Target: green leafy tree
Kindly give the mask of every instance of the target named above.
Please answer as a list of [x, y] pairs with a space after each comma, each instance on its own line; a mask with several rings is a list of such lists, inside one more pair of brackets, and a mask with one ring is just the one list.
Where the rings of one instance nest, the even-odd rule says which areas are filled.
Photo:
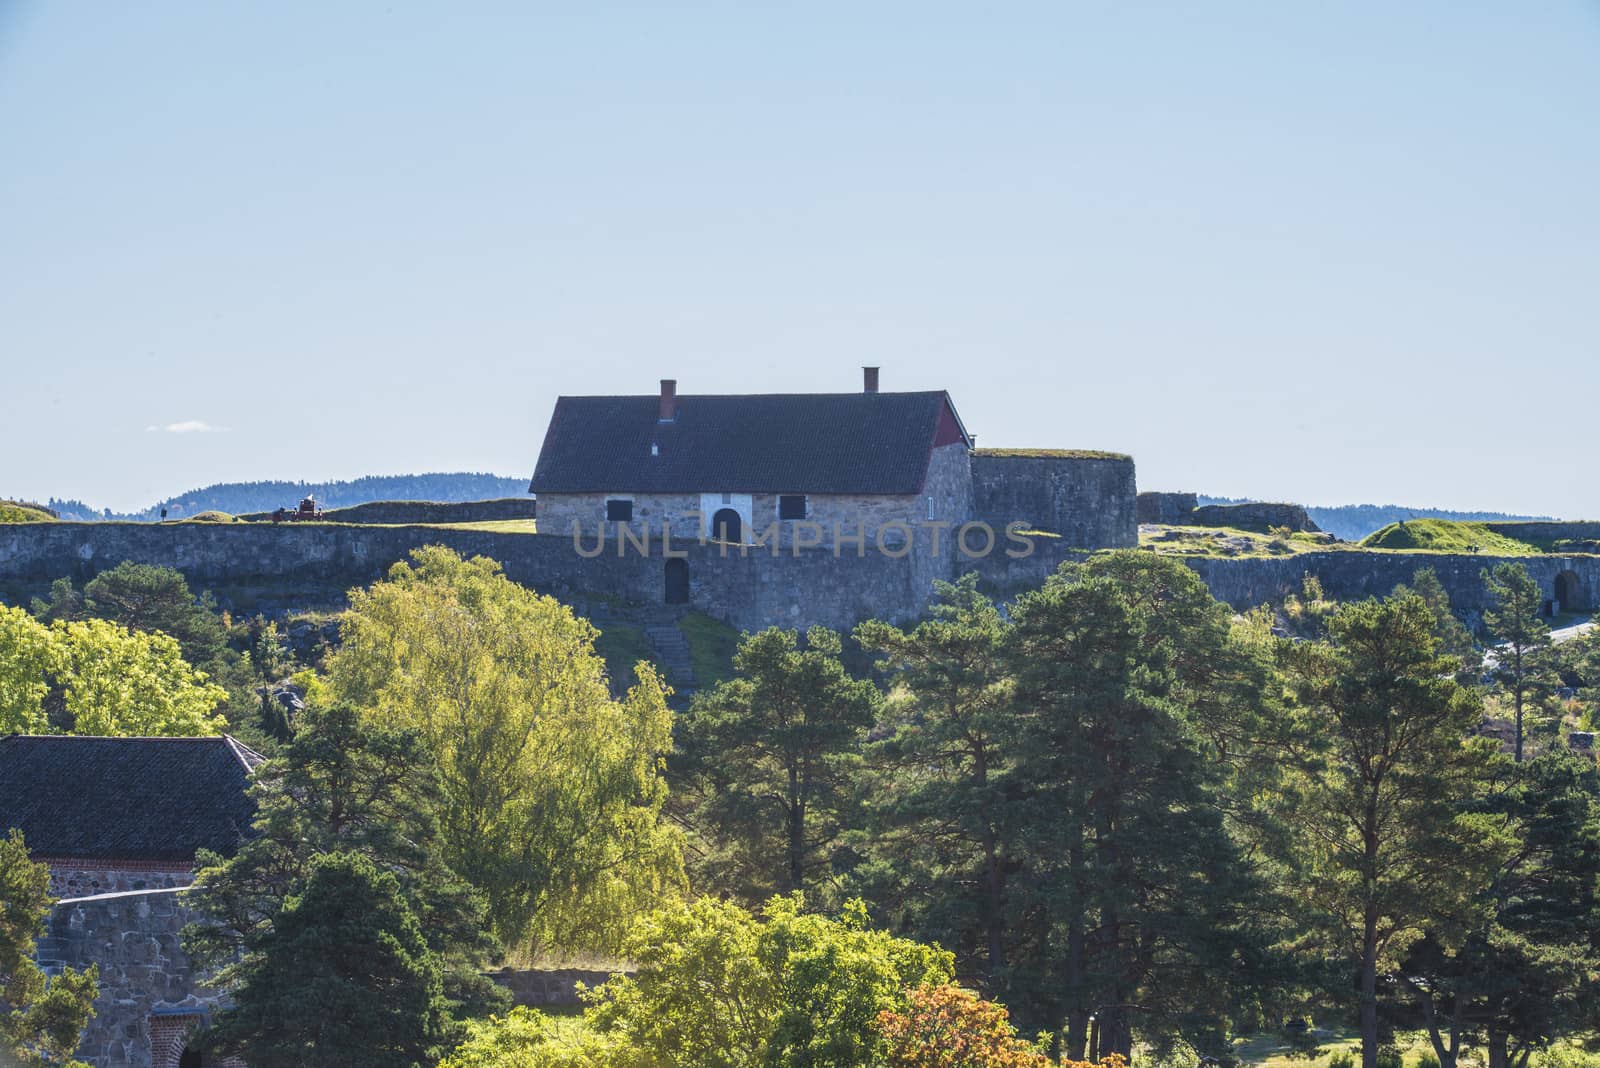
[[636, 971], [615, 978], [591, 994], [581, 1030], [562, 1029], [526, 1010], [475, 1030], [472, 1039], [445, 1062], [447, 1068], [607, 1066], [638, 1068], [767, 1068], [789, 1065], [865, 1068], [882, 1064], [888, 1045], [879, 1025], [880, 1013], [906, 1011], [911, 988], [950, 981], [950, 954], [870, 928], [863, 905], [851, 902], [837, 919], [805, 912], [800, 895], [774, 898], [758, 913], [711, 899], [676, 903], [646, 917], [633, 932], [624, 950]]
[[467, 1040], [440, 1063], [440, 1068], [605, 1068], [644, 1067], [610, 1035], [598, 1032], [578, 1020], [550, 1017], [534, 1009], [519, 1006], [504, 1014], [469, 1023]]
[[1491, 1068], [1523, 1068], [1533, 1053], [1548, 1050], [1562, 1040], [1580, 1038], [1600, 1026], [1600, 849], [1600, 777], [1592, 760], [1559, 749], [1517, 765], [1473, 809], [1499, 824], [1514, 847], [1484, 893], [1482, 920], [1456, 942], [1432, 935], [1418, 943], [1404, 961], [1398, 975], [1415, 1000], [1442, 1068], [1455, 1068], [1465, 1048], [1482, 1043]]
[[301, 728], [275, 758], [257, 768], [250, 793], [258, 806], [253, 835], [230, 859], [206, 852], [188, 902], [208, 919], [184, 930], [185, 948], [218, 984], [232, 988], [251, 967], [291, 897], [303, 891], [319, 855], [360, 855], [394, 875], [443, 971], [445, 993], [453, 1011], [480, 1012], [502, 1003], [501, 991], [479, 973], [497, 946], [485, 933], [483, 898], [446, 866], [438, 816], [444, 798], [435, 762], [419, 730], [370, 721], [346, 705], [307, 709]]
[[1425, 933], [1471, 922], [1475, 905], [1504, 854], [1504, 841], [1492, 821], [1465, 808], [1482, 789], [1495, 758], [1486, 739], [1468, 739], [1481, 716], [1477, 696], [1457, 681], [1458, 662], [1439, 652], [1433, 613], [1421, 597], [1408, 592], [1386, 600], [1345, 605], [1330, 621], [1328, 642], [1293, 646], [1286, 655], [1295, 697], [1283, 728], [1291, 769], [1276, 800], [1294, 836], [1279, 841], [1283, 880], [1301, 907], [1307, 928], [1356, 975], [1363, 1068], [1376, 1068], [1379, 1046], [1378, 982]]
[[184, 658], [191, 664], [216, 672], [222, 662], [228, 635], [208, 594], [198, 597], [191, 591], [183, 574], [175, 569], [126, 561], [92, 578], [83, 589], [84, 613], [93, 617], [108, 620], [135, 631], [165, 633], [178, 641]]
[[[1225, 795], [1235, 757], [1259, 722], [1259, 660], [1235, 639], [1230, 614], [1181, 563], [1131, 551], [1063, 567], [1040, 589], [1015, 602], [1008, 654], [1016, 682], [1006, 789], [1018, 799], [1006, 811], [1012, 857], [1020, 867], [1008, 884], [1015, 945], [1005, 999], [1021, 1018], [1053, 1030], [1064, 1022], [1064, 1053], [1073, 1060], [1131, 1054], [1135, 1031], [1159, 1049], [1180, 1038], [1201, 1049], [1219, 1048], [1236, 999], [1266, 975], [1259, 880], [1227, 826]], [[1098, 1022], [1098, 1044], [1090, 1041], [1089, 1018]]]
[[22, 610], [0, 604], [0, 734], [49, 732], [49, 726], [44, 709], [57, 661], [57, 633]]
[[62, 732], [89, 735], [195, 736], [217, 734], [224, 725], [216, 710], [227, 694], [184, 660], [176, 640], [163, 633], [132, 631], [100, 618], [55, 625], [57, 659], [53, 673], [62, 699], [54, 723]]
[[854, 634], [860, 646], [877, 655], [893, 686], [877, 733], [884, 737], [871, 747], [871, 865], [864, 865], [855, 878], [880, 884], [879, 900], [886, 900], [921, 936], [956, 949], [963, 966], [981, 967], [989, 983], [996, 983], [1006, 966], [1006, 886], [1010, 865], [1001, 835], [1004, 775], [1011, 765], [1004, 743], [1009, 735], [1012, 689], [1003, 654], [1009, 627], [997, 607], [977, 591], [976, 575], [969, 574], [955, 584], [938, 583], [929, 619], [908, 632], [879, 620], [862, 624]]
[[953, 984], [923, 985], [911, 991], [909, 1009], [903, 1013], [886, 1010], [879, 1014], [879, 1025], [887, 1045], [886, 1068], [1057, 1068], [1061, 1065], [1018, 1036], [1004, 1007], [978, 998], [975, 993]]
[[595, 629], [558, 602], [509, 581], [492, 560], [464, 559], [441, 547], [427, 547], [392, 568], [387, 579], [353, 595], [343, 627], [344, 645], [329, 661], [329, 686], [334, 696], [360, 708], [375, 722], [415, 727], [437, 758], [444, 794], [440, 815], [448, 864], [486, 895], [494, 928], [506, 940], [538, 947], [606, 948], [615, 944], [631, 917], [682, 885], [681, 838], [659, 816], [667, 793], [662, 764], [671, 746], [671, 720], [662, 685], [648, 665], [638, 667], [638, 681], [622, 699], [612, 698], [603, 662], [594, 652]]
[[1521, 563], [1505, 562], [1483, 572], [1483, 579], [1495, 606], [1484, 611], [1484, 624], [1500, 645], [1490, 652], [1491, 674], [1512, 703], [1515, 717], [1514, 760], [1520, 763], [1524, 755], [1525, 713], [1528, 704], [1551, 685], [1551, 641], [1548, 627], [1541, 616], [1543, 597], [1538, 586]]
[[876, 1024], [879, 1011], [905, 1008], [908, 988], [950, 979], [952, 963], [949, 953], [869, 928], [864, 905], [852, 901], [837, 919], [803, 912], [803, 899], [797, 894], [770, 900], [758, 918], [731, 904], [702, 901], [667, 908], [647, 920], [630, 940], [627, 955], [637, 972], [606, 984], [591, 1011], [594, 1024], [659, 1063], [689, 1065], [831, 1065], [841, 1067], [874, 1065], [883, 1048]]
[[449, 1025], [439, 962], [403, 897], [395, 875], [354, 854], [323, 854], [313, 859], [304, 888], [289, 899], [237, 969], [233, 1005], [219, 1014], [205, 1039], [208, 1049], [238, 1056], [254, 1068], [299, 1068], [310, 1063], [331, 1068], [417, 1068], [433, 1064], [456, 1035]]
[[831, 878], [835, 853], [849, 825], [862, 744], [875, 716], [879, 696], [872, 683], [851, 678], [841, 662], [841, 640], [836, 633], [818, 626], [807, 631], [803, 644], [795, 631], [773, 628], [742, 637], [734, 658], [736, 677], [698, 695], [679, 732], [689, 765], [703, 792], [692, 819], [704, 836], [728, 850], [708, 865], [714, 883], [751, 900], [772, 892], [822, 887]]
[[217, 733], [221, 726], [215, 711], [226, 693], [184, 662], [177, 642], [164, 634], [134, 632], [99, 618], [44, 626], [21, 610], [0, 606], [0, 729], [6, 732], [123, 735], [193, 736]]
[[49, 979], [33, 960], [36, 939], [55, 900], [49, 895], [49, 866], [31, 861], [21, 833], [13, 828], [7, 838], [0, 840], [0, 1049], [9, 1056], [0, 1058], [23, 1068], [59, 1067], [86, 1068], [85, 1064], [72, 1058], [97, 996], [98, 969], [92, 966], [82, 973], [68, 968]]

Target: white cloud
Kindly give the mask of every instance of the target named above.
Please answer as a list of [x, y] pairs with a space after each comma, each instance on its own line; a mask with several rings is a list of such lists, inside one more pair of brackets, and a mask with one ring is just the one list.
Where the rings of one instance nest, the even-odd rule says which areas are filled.
[[160, 432], [181, 434], [225, 432], [228, 428], [212, 425], [200, 420], [188, 420], [162, 425], [151, 425], [146, 427], [146, 432]]

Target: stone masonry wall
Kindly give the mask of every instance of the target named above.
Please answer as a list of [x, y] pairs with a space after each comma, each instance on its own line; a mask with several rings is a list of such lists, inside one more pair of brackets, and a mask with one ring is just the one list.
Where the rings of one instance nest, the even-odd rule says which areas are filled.
[[[334, 600], [345, 590], [372, 582], [416, 547], [440, 543], [465, 556], [484, 555], [499, 561], [513, 580], [567, 600], [610, 596], [656, 605], [664, 599], [666, 562], [655, 539], [648, 557], [611, 539], [595, 559], [579, 555], [569, 536], [512, 534], [427, 527], [278, 526], [251, 524], [186, 524], [55, 523], [0, 526], [0, 586], [8, 598], [45, 589], [56, 576], [82, 581], [126, 559], [178, 568], [195, 587], [215, 589], [226, 606], [232, 589], [260, 582], [290, 591], [301, 605], [321, 590]], [[687, 541], [678, 546], [690, 574], [690, 606], [743, 630], [775, 624], [848, 627], [865, 617], [912, 619], [925, 610], [934, 578], [950, 578], [975, 569], [999, 591], [1035, 585], [1060, 561], [1082, 555], [1069, 537], [1038, 538], [1030, 556], [1009, 558], [1003, 533], [991, 555], [976, 561], [949, 552], [950, 533], [944, 532], [945, 555], [934, 562], [918, 552], [896, 560], [880, 554], [870, 542], [860, 551], [744, 549]], [[1317, 574], [1330, 594], [1341, 599], [1386, 593], [1424, 566], [1434, 566], [1459, 610], [1481, 608], [1483, 595], [1478, 572], [1496, 561], [1488, 557], [1342, 551], [1260, 559], [1188, 559], [1219, 599], [1247, 608], [1299, 589], [1306, 571]], [[1600, 594], [1600, 556], [1519, 557], [1550, 594], [1558, 572], [1571, 569], [1578, 583], [1576, 604], [1594, 607]]]
[[132, 862], [104, 862], [67, 858], [35, 857], [36, 861], [48, 864], [50, 869], [50, 893], [57, 898], [72, 898], [120, 892], [187, 887], [193, 880], [193, 870], [187, 865], [153, 864], [139, 864]]
[[1059, 535], [1077, 549], [1132, 547], [1138, 544], [1135, 465], [1131, 458], [1107, 455], [1020, 455], [987, 453], [976, 449], [971, 457], [975, 516], [999, 530], [1016, 520]]
[[487, 972], [488, 977], [509, 992], [514, 1005], [538, 1008], [560, 1007], [565, 1008], [579, 1007], [583, 1004], [578, 989], [580, 984], [587, 989], [593, 989], [609, 981], [614, 975], [604, 971], [577, 969], [509, 969]]
[[[377, 524], [438, 523], [457, 523], [535, 519], [535, 500], [530, 496], [454, 502], [396, 501], [370, 502], [332, 510], [325, 513], [324, 519], [332, 522]], [[272, 513], [264, 513], [264, 518], [270, 521]]]
[[1503, 558], [1478, 555], [1338, 551], [1269, 558], [1224, 559], [1191, 558], [1184, 561], [1200, 575], [1215, 597], [1241, 610], [1271, 601], [1280, 602], [1287, 594], [1298, 593], [1307, 574], [1316, 576], [1330, 598], [1345, 601], [1387, 595], [1398, 585], [1411, 583], [1417, 570], [1431, 567], [1439, 577], [1456, 612], [1478, 614], [1489, 604], [1480, 573], [1506, 560], [1524, 565], [1548, 599], [1555, 596], [1556, 576], [1568, 571], [1577, 582], [1575, 607], [1593, 609], [1600, 606], [1600, 556], [1540, 556]]
[[1232, 505], [1211, 505], [1195, 509], [1186, 521], [1191, 525], [1227, 527], [1264, 533], [1275, 527], [1286, 527], [1292, 531], [1315, 531], [1319, 529], [1310, 519], [1304, 507], [1297, 504], [1265, 502], [1248, 502]]
[[1199, 505], [1197, 494], [1190, 492], [1152, 492], [1137, 493], [1137, 523], [1142, 524], [1183, 525], [1191, 521], [1191, 515]]
[[1491, 522], [1486, 524], [1488, 529], [1507, 536], [1540, 544], [1561, 541], [1600, 541], [1600, 521], [1523, 521], [1519, 522]]
[[100, 969], [100, 995], [77, 1055], [95, 1068], [167, 1068], [170, 1038], [163, 1038], [162, 1049], [152, 1051], [152, 1020], [180, 1016], [191, 1022], [205, 1017], [219, 1005], [218, 994], [197, 984], [192, 966], [180, 945], [179, 933], [196, 915], [184, 905], [181, 890], [151, 890], [62, 900], [52, 910], [36, 955], [47, 972], [57, 972], [64, 966], [80, 969], [97, 964]]

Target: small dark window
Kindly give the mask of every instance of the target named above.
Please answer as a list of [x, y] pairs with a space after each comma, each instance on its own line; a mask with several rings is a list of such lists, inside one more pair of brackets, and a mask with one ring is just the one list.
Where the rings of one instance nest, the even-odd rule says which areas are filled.
[[778, 515], [781, 520], [796, 520], [805, 519], [807, 512], [807, 498], [803, 495], [780, 495], [778, 499]]
[[624, 522], [631, 521], [633, 512], [633, 501], [624, 499], [612, 499], [606, 501], [606, 520], [614, 522]]

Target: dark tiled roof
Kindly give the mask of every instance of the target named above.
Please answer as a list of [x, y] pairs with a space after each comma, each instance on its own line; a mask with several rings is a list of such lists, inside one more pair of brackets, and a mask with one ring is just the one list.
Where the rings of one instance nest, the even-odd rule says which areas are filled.
[[930, 453], [949, 397], [941, 392], [762, 395], [679, 395], [673, 422], [658, 422], [658, 396], [560, 397], [556, 403], [530, 488], [535, 493], [625, 492], [654, 493], [751, 492], [901, 495], [918, 493], [924, 484]]
[[0, 739], [0, 833], [20, 827], [34, 856], [110, 860], [189, 861], [201, 846], [227, 854], [248, 834], [255, 807], [246, 794], [249, 773], [263, 758], [229, 736], [198, 738], [131, 738], [11, 735]]

